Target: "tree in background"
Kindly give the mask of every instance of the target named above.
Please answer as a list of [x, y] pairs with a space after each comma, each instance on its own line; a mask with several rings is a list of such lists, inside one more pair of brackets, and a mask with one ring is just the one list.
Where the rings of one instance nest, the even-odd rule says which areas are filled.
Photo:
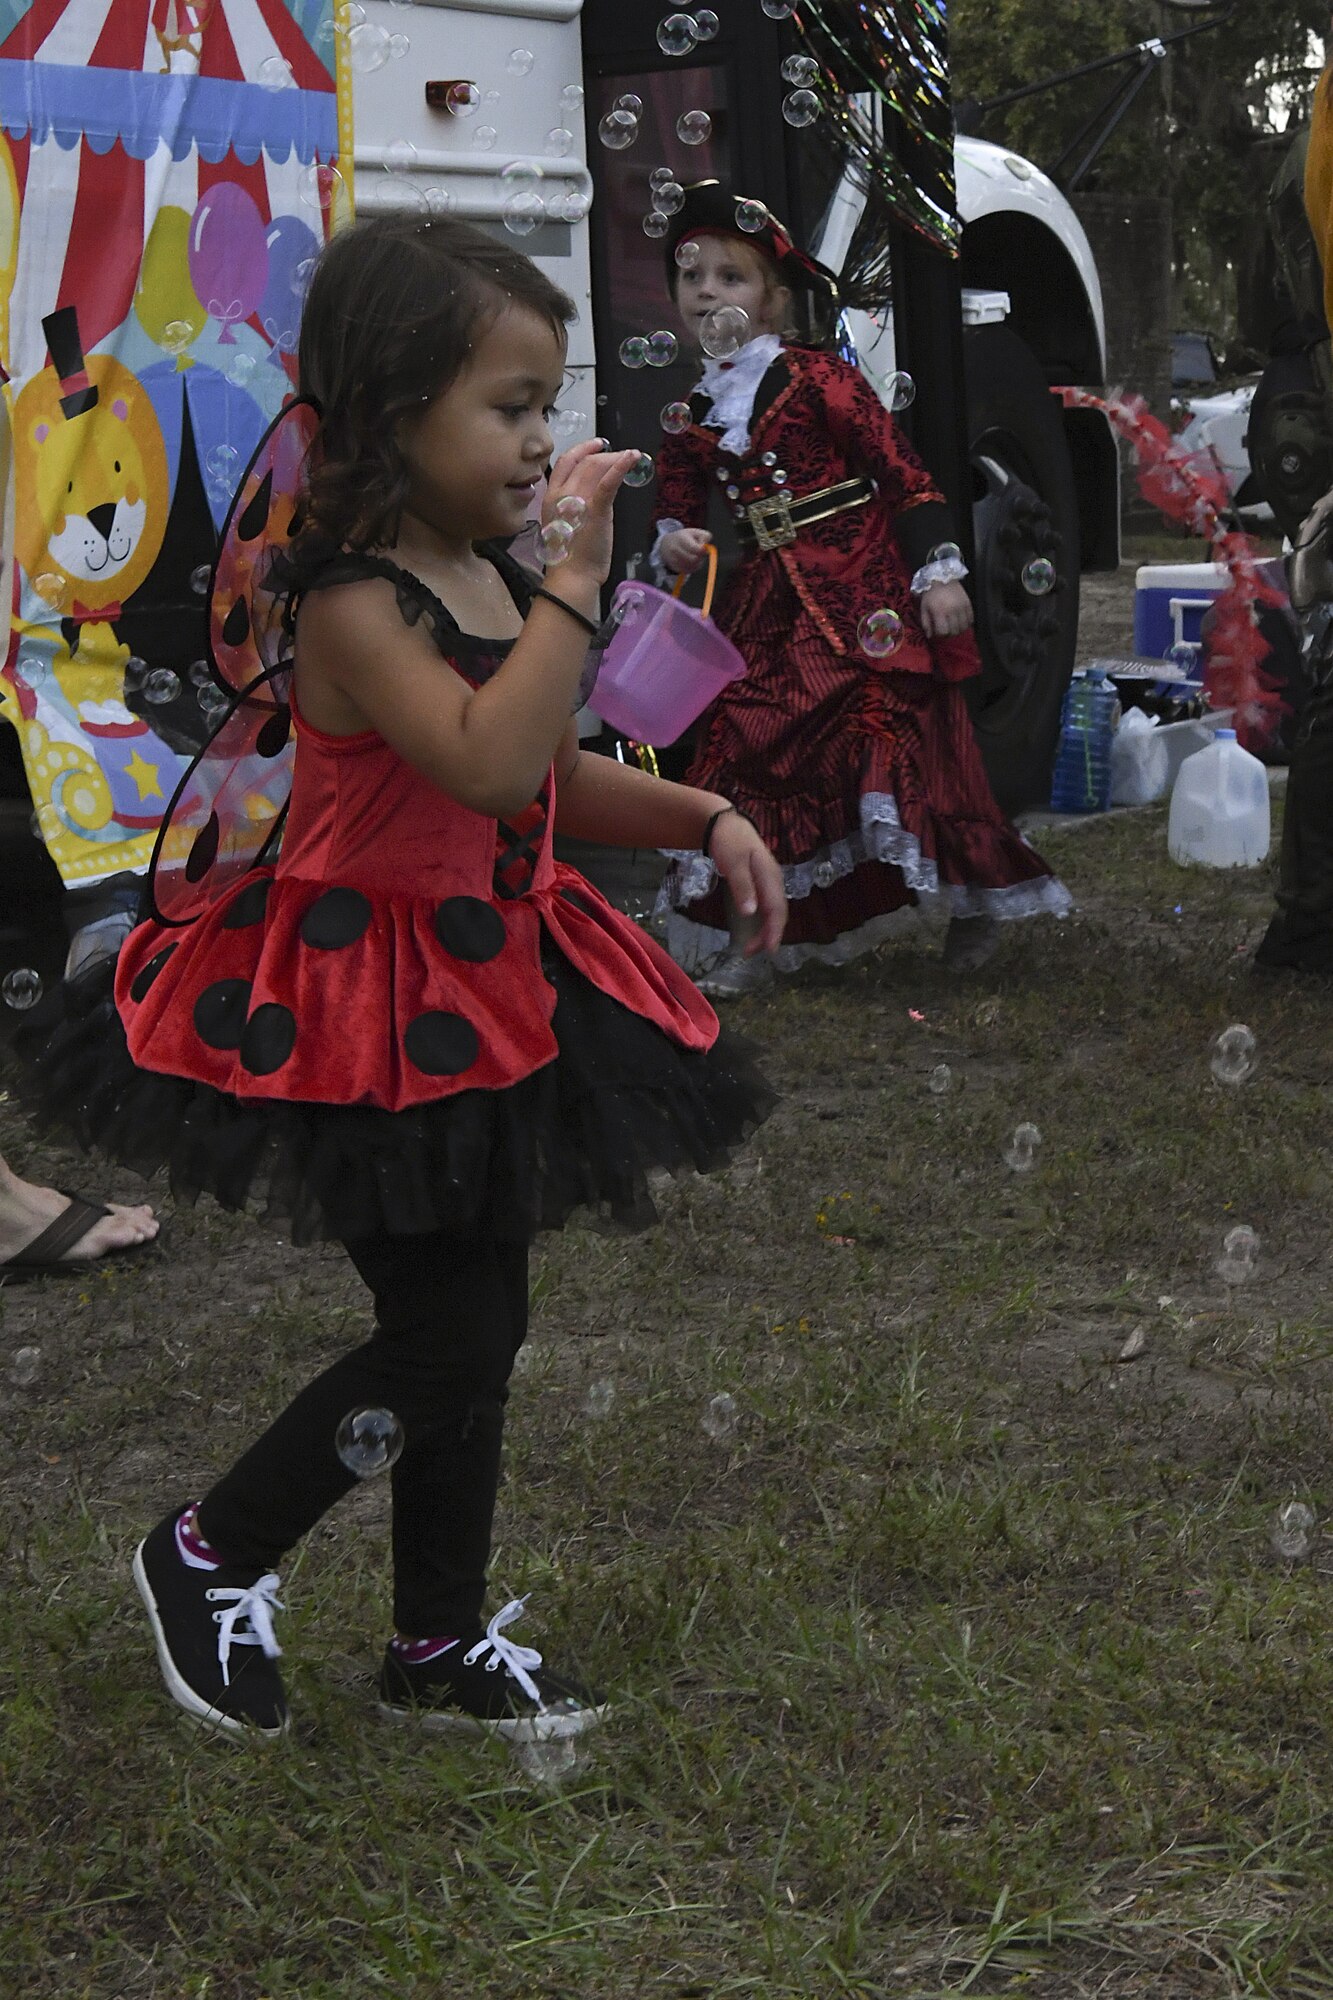
[[[1174, 48], [1102, 154], [1085, 185], [1106, 192], [1168, 191], [1173, 197], [1177, 324], [1212, 330], [1225, 342], [1235, 336], [1237, 272], [1251, 251], [1287, 136], [1307, 115], [1329, 25], [1330, 0], [1243, 0], [1227, 22]], [[1189, 14], [1146, 0], [956, 0], [951, 9], [951, 57], [958, 99], [983, 100], [1190, 24]], [[1124, 72], [1103, 72], [988, 116], [974, 129], [1045, 166], [1052, 163]]]

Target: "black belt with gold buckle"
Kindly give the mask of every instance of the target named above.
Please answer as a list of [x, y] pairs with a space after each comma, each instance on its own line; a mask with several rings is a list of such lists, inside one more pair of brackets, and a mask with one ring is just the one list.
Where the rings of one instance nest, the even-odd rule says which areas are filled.
[[742, 548], [767, 552], [787, 546], [795, 541], [799, 530], [817, 522], [868, 503], [874, 496], [876, 488], [868, 478], [858, 478], [796, 497], [784, 492], [776, 493], [747, 505], [738, 512], [737, 529]]

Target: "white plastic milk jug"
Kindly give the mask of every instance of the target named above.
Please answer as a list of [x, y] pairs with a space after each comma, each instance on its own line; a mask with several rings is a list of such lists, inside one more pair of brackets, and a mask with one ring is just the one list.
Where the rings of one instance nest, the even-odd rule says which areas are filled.
[[1171, 798], [1168, 827], [1168, 847], [1171, 858], [1179, 864], [1228, 868], [1257, 866], [1268, 854], [1271, 836], [1270, 800], [1266, 770], [1259, 760], [1241, 748], [1232, 729], [1219, 729], [1211, 745], [1194, 753], [1181, 763]]

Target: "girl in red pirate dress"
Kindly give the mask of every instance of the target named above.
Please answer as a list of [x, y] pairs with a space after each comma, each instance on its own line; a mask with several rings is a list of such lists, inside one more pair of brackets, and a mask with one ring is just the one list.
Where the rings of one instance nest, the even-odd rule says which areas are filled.
[[668, 572], [690, 572], [705, 558], [709, 498], [720, 490], [735, 520], [742, 553], [716, 617], [748, 665], [704, 716], [687, 779], [740, 803], [782, 865], [790, 912], [783, 941], [772, 961], [742, 954], [748, 921], [733, 909], [707, 856], [676, 854], [663, 891], [669, 949], [715, 998], [746, 991], [811, 958], [840, 964], [878, 943], [895, 912], [924, 894], [943, 894], [953, 917], [945, 957], [956, 966], [979, 963], [993, 946], [997, 919], [1067, 910], [1068, 894], [997, 808], [985, 776], [964, 702], [963, 683], [980, 670], [962, 564], [946, 505], [860, 372], [831, 354], [784, 341], [795, 289], [834, 299], [834, 283], [763, 209], [707, 181], [691, 188], [667, 238], [668, 281], [688, 332], [727, 357], [706, 359], [686, 430], [664, 438], [658, 459], [655, 561]]
[[[279, 1734], [289, 1723], [274, 1631], [280, 1559], [401, 1435], [392, 1481], [396, 1632], [380, 1672], [381, 1708], [441, 1728], [490, 1726], [516, 1738], [574, 1732], [597, 1718], [596, 1702], [505, 1635], [519, 1604], [481, 1621], [507, 1382], [526, 1325], [529, 1239], [582, 1204], [629, 1225], [653, 1219], [646, 1177], [655, 1167], [715, 1168], [768, 1111], [770, 1095], [674, 962], [552, 853], [552, 827], [625, 845], [700, 845], [771, 949], [786, 916], [779, 873], [749, 823], [726, 799], [579, 753], [574, 725], [610, 557], [612, 496], [636, 454], [578, 445], [552, 468], [544, 510], [560, 562], [541, 585], [485, 539], [515, 536], [547, 467], [572, 305], [523, 256], [464, 226], [399, 217], [360, 224], [333, 239], [309, 289], [299, 355], [304, 405], [281, 420], [238, 492], [211, 598], [212, 661], [235, 706], [173, 803], [150, 878], [154, 913], [125, 942], [117, 967], [66, 990], [64, 1019], [42, 1044], [31, 1081], [46, 1114], [147, 1172], [166, 1165], [178, 1196], [207, 1191], [234, 1207], [258, 1196], [295, 1234], [340, 1237], [376, 1301], [372, 1337], [313, 1381], [197, 1504], [176, 1504], [138, 1549], [134, 1567], [170, 1693], [204, 1727]], [[290, 724], [298, 746], [279, 859], [266, 861], [276, 829]]]

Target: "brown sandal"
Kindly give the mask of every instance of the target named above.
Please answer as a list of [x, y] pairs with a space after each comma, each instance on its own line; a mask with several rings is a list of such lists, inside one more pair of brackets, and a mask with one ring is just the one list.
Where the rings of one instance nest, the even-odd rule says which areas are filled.
[[106, 1251], [95, 1257], [71, 1260], [65, 1254], [77, 1244], [97, 1222], [112, 1213], [106, 1205], [95, 1203], [72, 1191], [59, 1189], [69, 1204], [25, 1248], [0, 1265], [0, 1286], [10, 1283], [24, 1283], [43, 1276], [85, 1273], [109, 1258], [147, 1249], [149, 1244], [133, 1244]]

